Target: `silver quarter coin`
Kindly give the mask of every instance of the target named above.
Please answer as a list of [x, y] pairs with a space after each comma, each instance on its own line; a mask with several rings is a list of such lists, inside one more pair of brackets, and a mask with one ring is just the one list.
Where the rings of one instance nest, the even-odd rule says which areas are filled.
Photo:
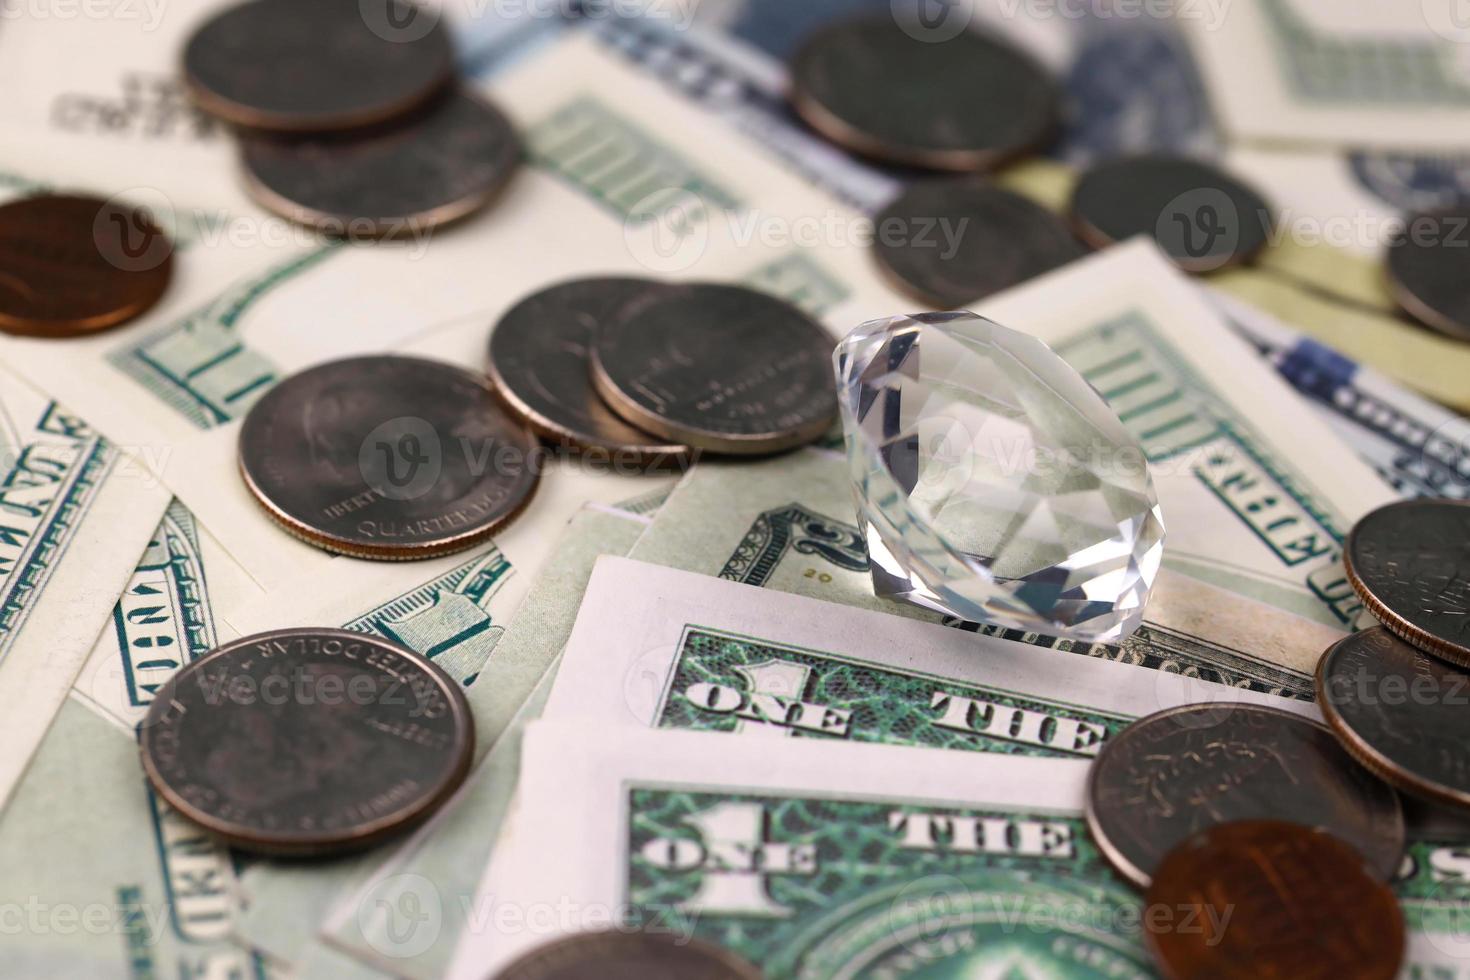
[[460, 90], [409, 123], [384, 132], [351, 138], [329, 137], [292, 140], [244, 139], [241, 152], [248, 191], [261, 205], [287, 218], [331, 234], [352, 237], [408, 237], [466, 216], [489, 203], [509, 181], [521, 159], [522, 147], [514, 126], [500, 110], [479, 97]]
[[158, 693], [139, 731], [144, 770], [156, 791], [176, 810], [238, 848], [276, 854], [319, 854], [367, 846], [425, 819], [462, 784], [473, 754], [473, 720], [463, 692], [442, 670], [416, 653], [373, 636], [336, 629], [297, 628], [256, 635], [231, 642], [181, 669]]
[[837, 407], [831, 358], [834, 344], [820, 324], [787, 302], [739, 285], [694, 284], [667, 287], [632, 299], [599, 333], [593, 348], [593, 378], [597, 390], [612, 409], [635, 426], [698, 449], [734, 454], [766, 454], [801, 446], [827, 433], [835, 420]]
[[1437, 331], [1461, 340], [1470, 340], [1470, 204], [1411, 215], [1406, 220], [1404, 229], [1389, 242], [1387, 265], [1391, 288], [1400, 307], [1416, 320]]
[[619, 310], [640, 297], [668, 287], [658, 282], [636, 279], [598, 278], [576, 280], [553, 285], [519, 302], [499, 320], [489, 339], [488, 371], [492, 385], [509, 409], [544, 437], [582, 448], [595, 449], [651, 462], [687, 457], [691, 448], [663, 439], [630, 425], [610, 409], [595, 392], [590, 375], [590, 348], [599, 329]]
[[1028, 198], [972, 178], [938, 178], [913, 183], [874, 219], [874, 250], [879, 266], [899, 289], [938, 309], [953, 310], [1046, 273], [1087, 254], [1062, 219]]
[[1403, 791], [1451, 805], [1470, 807], [1470, 756], [1464, 749], [1470, 742], [1470, 675], [1396, 638], [1388, 629], [1377, 627], [1348, 636], [1329, 649], [1319, 663], [1317, 674], [1318, 703], [1343, 744], [1360, 762]]
[[325, 549], [362, 558], [413, 559], [455, 552], [483, 541], [520, 512], [535, 488], [540, 464], [535, 437], [502, 409], [481, 378], [446, 363], [400, 356], [368, 356], [335, 361], [314, 367], [282, 381], [251, 408], [239, 432], [240, 464], [247, 487], [274, 520], [296, 536]]
[[733, 952], [697, 939], [680, 940], [670, 935], [645, 932], [596, 931], [577, 934], [537, 947], [499, 972], [493, 980], [760, 980], [760, 971]]
[[1321, 829], [1356, 847], [1382, 880], [1388, 881], [1396, 872], [1404, 848], [1405, 830], [1399, 799], [1393, 789], [1354, 761], [1327, 727], [1290, 713], [1260, 706], [1203, 704], [1165, 710], [1133, 723], [1105, 745], [1090, 769], [1086, 807], [1086, 819], [1102, 853], [1124, 877], [1145, 888], [1161, 860], [1186, 839], [1210, 827], [1239, 820], [1280, 820]]
[[798, 114], [822, 135], [847, 149], [888, 162], [937, 170], [971, 172], [993, 169], [1041, 147], [1057, 129], [1059, 92], [1046, 70], [1029, 55], [1001, 39], [966, 30], [945, 41], [925, 40], [907, 32], [895, 17], [885, 16], [842, 21], [818, 30], [798, 51], [791, 62], [791, 101]]
[[455, 74], [454, 53], [448, 33], [435, 12], [401, 0], [331, 0], [317, 3], [292, 0], [249, 0], [209, 18], [188, 40], [183, 57], [184, 80], [191, 95], [203, 110], [239, 126], [276, 132], [315, 133], [347, 130], [384, 123], [416, 109], [449, 84]]

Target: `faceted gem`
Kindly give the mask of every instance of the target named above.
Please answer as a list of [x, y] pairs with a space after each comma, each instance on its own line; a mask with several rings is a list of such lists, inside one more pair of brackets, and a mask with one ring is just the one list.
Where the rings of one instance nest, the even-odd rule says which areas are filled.
[[1122, 640], [1138, 626], [1163, 554], [1164, 526], [1144, 451], [1094, 389], [1043, 342], [970, 312], [893, 317], [862, 324], [840, 343], [835, 355], [841, 410], [860, 526], [866, 538], [876, 593], [969, 620], [1093, 642]]

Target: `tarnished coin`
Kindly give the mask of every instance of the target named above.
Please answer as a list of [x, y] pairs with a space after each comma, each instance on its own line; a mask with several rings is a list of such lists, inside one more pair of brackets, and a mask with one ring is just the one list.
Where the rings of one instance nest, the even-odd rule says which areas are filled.
[[1263, 820], [1231, 823], [1213, 827], [1179, 845], [1160, 864], [1148, 892], [1143, 917], [1151, 950], [1168, 980], [1391, 980], [1397, 975], [1406, 947], [1405, 924], [1394, 893], [1365, 867], [1361, 856], [1345, 843], [1321, 831], [1286, 822]]
[[1434, 499], [1423, 499], [1389, 504], [1362, 517], [1349, 534], [1343, 555], [1348, 579], [1371, 612], [1388, 628], [1412, 644], [1459, 665], [1470, 667], [1470, 502]]
[[495, 980], [761, 980], [760, 971], [737, 955], [722, 948], [697, 939], [682, 939], [666, 934], [603, 931], [578, 934], [543, 945], [516, 960], [496, 975]]
[[1462, 205], [1413, 215], [1406, 220], [1404, 229], [1390, 240], [1387, 255], [1388, 274], [1395, 300], [1405, 312], [1430, 328], [1453, 337], [1470, 340], [1470, 205]]
[[0, 206], [0, 332], [54, 338], [79, 336], [118, 325], [150, 309], [167, 289], [172, 273], [173, 245], [144, 209], [93, 197], [48, 194], [17, 199]]
[[1326, 726], [1280, 710], [1250, 705], [1196, 704], [1163, 711], [1131, 724], [1102, 749], [1089, 772], [1086, 818], [1101, 851], [1123, 876], [1145, 888], [1166, 853], [1190, 836], [1212, 826], [1237, 820], [1278, 819], [1326, 830], [1358, 848], [1382, 881], [1395, 874], [1404, 846], [1404, 823], [1397, 793], [1350, 757]]
[[231, 123], [260, 130], [297, 133], [341, 131], [387, 122], [418, 108], [445, 87], [455, 75], [454, 54], [450, 38], [437, 13], [402, 0], [340, 0], [306, 3], [295, 0], [248, 0], [216, 15], [199, 27], [186, 44], [182, 62], [186, 87], [200, 108]]
[[922, 39], [905, 30], [896, 17], [886, 16], [843, 21], [820, 29], [801, 46], [791, 62], [791, 101], [799, 116], [824, 136], [849, 150], [889, 162], [940, 170], [971, 172], [992, 169], [1041, 147], [1056, 130], [1060, 94], [1045, 69], [1027, 54], [1001, 39], [966, 30], [945, 41]]
[[339, 236], [358, 237], [407, 237], [462, 217], [486, 205], [509, 181], [521, 159], [522, 147], [514, 126], [500, 110], [478, 97], [459, 90], [413, 121], [388, 131], [354, 138], [328, 137], [292, 140], [245, 139], [241, 146], [247, 189], [261, 205], [293, 221]]
[[1145, 155], [1117, 159], [1099, 164], [1083, 174], [1075, 188], [1069, 209], [1077, 235], [1097, 249], [1140, 235], [1151, 237], [1177, 265], [1189, 272], [1208, 272], [1249, 260], [1269, 242], [1274, 221], [1270, 205], [1256, 190], [1211, 164], [1189, 158], [1164, 155]]
[[253, 406], [243, 422], [239, 438], [241, 470], [248, 487], [272, 518], [296, 536], [328, 550], [363, 558], [416, 559], [458, 551], [484, 540], [519, 512], [533, 492], [541, 465], [533, 435], [505, 413], [482, 379], [449, 364], [401, 356], [369, 356], [334, 361], [304, 371], [279, 383]]
[[594, 391], [590, 376], [590, 346], [599, 328], [626, 305], [640, 297], [669, 287], [649, 280], [602, 278], [568, 281], [546, 288], [521, 301], [499, 320], [489, 339], [488, 371], [492, 385], [509, 408], [542, 436], [578, 447], [596, 449], [650, 463], [686, 457], [692, 450], [631, 426], [611, 410]]
[[1023, 196], [971, 178], [942, 178], [916, 182], [878, 215], [874, 223], [874, 250], [880, 267], [900, 289], [935, 308], [954, 310], [1064, 265], [1086, 253], [1064, 222], [1045, 208]]
[[1401, 641], [1382, 627], [1362, 631], [1335, 643], [1319, 661], [1316, 678], [1319, 705], [1344, 746], [1366, 766], [1401, 790], [1453, 805], [1470, 806], [1470, 698], [1470, 675]]
[[831, 360], [834, 343], [818, 323], [787, 302], [741, 286], [693, 283], [652, 291], [631, 301], [599, 333], [593, 348], [593, 378], [598, 392], [619, 415], [638, 427], [695, 448], [734, 454], [775, 453], [810, 442], [831, 429], [837, 409]]
[[248, 850], [280, 854], [318, 854], [370, 845], [427, 817], [455, 791], [469, 770], [473, 744], [473, 720], [463, 692], [442, 670], [416, 653], [370, 635], [334, 629], [297, 628], [260, 634], [231, 642], [183, 668], [158, 692], [139, 731], [143, 766], [155, 790], [177, 811], [232, 844]]

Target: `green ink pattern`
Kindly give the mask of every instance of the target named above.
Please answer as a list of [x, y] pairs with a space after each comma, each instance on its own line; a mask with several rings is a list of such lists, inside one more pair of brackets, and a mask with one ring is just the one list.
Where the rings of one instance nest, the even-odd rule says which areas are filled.
[[[692, 626], [685, 632], [659, 716], [658, 726], [734, 733], [744, 726], [783, 727], [793, 736], [846, 739], [850, 741], [1049, 757], [1084, 758], [1094, 756], [1102, 743], [1133, 720], [1128, 717], [913, 672], [880, 668], [831, 654], [781, 645]], [[690, 694], [707, 691], [717, 685], [728, 698], [714, 710]], [[804, 727], [836, 711], [845, 721], [822, 730]], [[757, 695], [776, 697], [761, 703]], [[948, 698], [935, 707], [936, 697]]]
[[633, 786], [628, 793], [627, 901], [651, 923], [675, 922], [760, 964], [768, 977], [888, 976], [1074, 978], [1154, 976], [1140, 942], [1138, 900], [1106, 869], [1078, 818], [1050, 814], [950, 808], [928, 809], [893, 802], [693, 791]]

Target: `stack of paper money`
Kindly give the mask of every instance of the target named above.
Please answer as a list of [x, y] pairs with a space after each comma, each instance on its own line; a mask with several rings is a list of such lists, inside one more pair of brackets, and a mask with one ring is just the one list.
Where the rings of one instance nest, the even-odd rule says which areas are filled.
[[[241, 418], [277, 380], [332, 358], [392, 350], [483, 371], [488, 327], [524, 296], [560, 280], [604, 274], [741, 283], [791, 301], [840, 337], [858, 323], [910, 309], [849, 235], [791, 230], [859, 228], [897, 192], [901, 175], [842, 153], [791, 119], [784, 102], [786, 57], [813, 25], [885, 2], [724, 0], [701, 3], [445, 5], [469, 85], [491, 94], [521, 131], [529, 162], [491, 213], [420, 241], [343, 245], [266, 215], [237, 186], [230, 137], [183, 96], [175, 75], [182, 43], [221, 0], [104, 3], [100, 9], [0, 0], [0, 201], [58, 187], [146, 204], [176, 241], [175, 278], [162, 303], [126, 328], [61, 342], [0, 335], [0, 807], [0, 974], [19, 977], [487, 977], [543, 943], [599, 930], [640, 928], [723, 946], [775, 977], [900, 976], [928, 961], [934, 902], [954, 901], [1014, 941], [971, 976], [1153, 976], [1131, 889], [1111, 869], [1083, 822], [1089, 761], [1130, 721], [1198, 701], [1268, 705], [1317, 720], [1312, 678], [1322, 652], [1363, 618], [1340, 555], [1355, 520], [1400, 496], [1470, 497], [1470, 348], [1397, 316], [1380, 272], [1381, 234], [1405, 213], [1470, 195], [1470, 24], [1433, 0], [1409, 22], [1363, 1], [1324, 7], [1301, 0], [1179, 4], [1168, 18], [1109, 3], [977, 5], [977, 17], [1040, 57], [1082, 109], [1051, 157], [1002, 172], [1000, 182], [1056, 208], [1080, 166], [1125, 150], [1214, 153], [1268, 192], [1283, 211], [1282, 237], [1256, 265], [1190, 279], [1144, 240], [1110, 248], [978, 304], [976, 311], [1041, 337], [1092, 383], [1147, 446], [1170, 537], [1143, 627], [1117, 646], [956, 623], [875, 596], [840, 439], [753, 462], [700, 461], [686, 471], [626, 474], [557, 459], [519, 519], [471, 552], [383, 564], [329, 554], [280, 531], [246, 490], [236, 460]], [[463, 686], [475, 718], [474, 768], [456, 798], [409, 835], [347, 857], [293, 862], [237, 853], [173, 812], [144, 780], [136, 733], [158, 690], [183, 667], [233, 638], [291, 626], [334, 626], [374, 635], [430, 657]], [[1407, 976], [1457, 976], [1466, 969], [1470, 828], [1415, 818], [1397, 891], [1408, 929]], [[665, 251], [638, 218], [651, 195], [696, 192], [699, 248]], [[1025, 972], [1068, 956], [1031, 916], [1075, 914], [1076, 973]], [[1306, 243], [1295, 228], [1352, 224], [1343, 241]], [[984, 822], [1007, 843], [961, 845]], [[982, 892], [1013, 904], [965, 906]]]

